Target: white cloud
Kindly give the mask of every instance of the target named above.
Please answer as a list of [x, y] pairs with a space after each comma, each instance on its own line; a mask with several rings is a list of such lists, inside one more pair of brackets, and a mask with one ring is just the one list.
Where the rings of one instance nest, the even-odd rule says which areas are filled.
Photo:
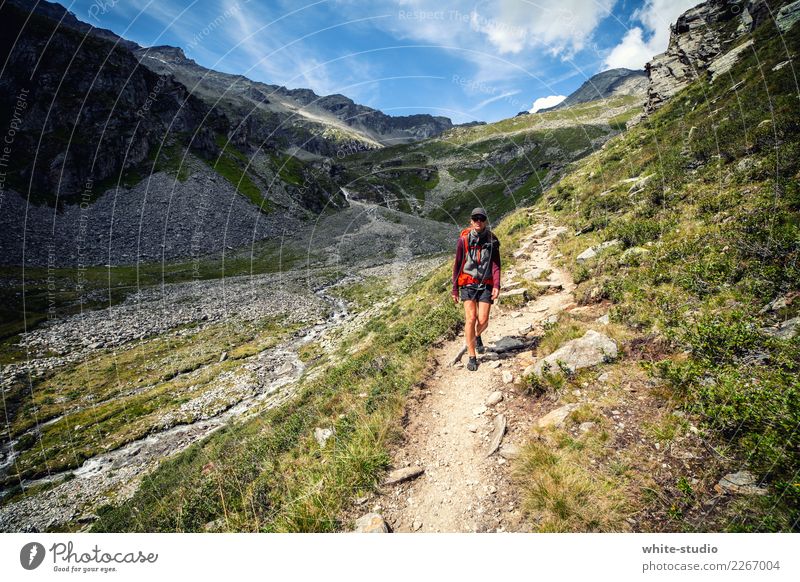
[[538, 110], [549, 108], [559, 104], [567, 97], [563, 95], [552, 95], [545, 97], [537, 98], [534, 102], [530, 112], [535, 114]]
[[[633, 13], [633, 18], [641, 23], [643, 27], [635, 27], [628, 30], [620, 43], [613, 48], [606, 58], [604, 64], [605, 68], [616, 68], [621, 67], [633, 69], [641, 69], [653, 56], [666, 50], [669, 41], [670, 27], [683, 12], [700, 3], [700, 0], [647, 0], [644, 6]], [[645, 41], [645, 33], [650, 37]]]
[[476, 9], [472, 11], [470, 22], [474, 29], [484, 34], [490, 43], [502, 54], [510, 53], [515, 54], [522, 52], [525, 48], [544, 47], [551, 55], [571, 56], [584, 48], [598, 25], [610, 12], [617, 0], [540, 0], [536, 2], [528, 0], [494, 0], [482, 6], [482, 13]]

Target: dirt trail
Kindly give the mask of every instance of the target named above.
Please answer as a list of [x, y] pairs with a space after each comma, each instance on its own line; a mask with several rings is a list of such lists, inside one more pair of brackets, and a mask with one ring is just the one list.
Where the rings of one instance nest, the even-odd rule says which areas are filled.
[[[513, 458], [514, 448], [524, 444], [534, 419], [530, 398], [517, 394], [512, 383], [505, 383], [502, 375], [511, 373], [516, 381], [526, 366], [533, 362], [531, 350], [507, 353], [492, 361], [490, 354], [479, 358], [480, 366], [476, 372], [470, 372], [461, 364], [449, 367], [465, 341], [462, 333], [458, 338], [443, 345], [434, 355], [434, 366], [428, 382], [409, 398], [405, 444], [393, 454], [393, 467], [418, 466], [424, 468], [425, 473], [411, 481], [383, 487], [380, 495], [365, 502], [364, 507], [380, 512], [395, 532], [433, 532], [520, 531], [524, 526], [518, 500], [510, 483], [508, 458]], [[549, 292], [517, 309], [503, 306], [502, 298], [492, 309], [489, 327], [482, 337], [487, 346], [505, 336], [522, 336], [529, 325], [528, 339], [538, 335], [545, 320], [573, 303], [573, 284], [568, 274], [554, 267], [549, 259], [553, 241], [559, 230], [547, 224], [538, 224], [519, 246], [526, 254], [519, 258], [514, 269], [503, 274], [503, 289], [507, 294], [513, 290], [515, 280], [522, 276], [531, 279], [544, 270], [552, 271], [548, 280], [555, 285]], [[494, 417], [499, 414], [505, 415], [508, 427], [499, 450], [487, 458], [486, 453], [492, 434]], [[489, 406], [486, 401], [494, 391], [502, 391], [503, 401]]]

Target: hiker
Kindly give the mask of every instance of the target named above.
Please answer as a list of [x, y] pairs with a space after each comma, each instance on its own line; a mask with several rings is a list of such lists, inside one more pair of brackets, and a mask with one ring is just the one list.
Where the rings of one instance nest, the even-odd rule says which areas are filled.
[[494, 300], [498, 297], [500, 288], [500, 242], [488, 227], [488, 216], [484, 208], [478, 207], [471, 211], [471, 226], [462, 230], [457, 244], [452, 279], [453, 283], [452, 292], [453, 298], [456, 303], [461, 299], [464, 305], [465, 315], [465, 336], [469, 360], [466, 368], [471, 371], [477, 370], [478, 365], [476, 351], [483, 354], [484, 350], [481, 334], [488, 326], [489, 313]]

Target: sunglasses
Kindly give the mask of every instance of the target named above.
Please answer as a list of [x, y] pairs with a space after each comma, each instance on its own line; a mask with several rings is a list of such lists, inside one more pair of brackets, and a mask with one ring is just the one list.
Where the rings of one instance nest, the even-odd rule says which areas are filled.
[[476, 222], [485, 222], [487, 221], [487, 217], [483, 216], [472, 216], [471, 219]]

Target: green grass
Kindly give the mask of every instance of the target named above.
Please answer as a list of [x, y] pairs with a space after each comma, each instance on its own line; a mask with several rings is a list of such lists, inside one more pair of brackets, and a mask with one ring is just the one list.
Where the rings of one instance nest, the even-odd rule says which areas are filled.
[[244, 168], [248, 165], [238, 157], [224, 152], [234, 149], [229, 145], [213, 163], [209, 162], [210, 167], [217, 172], [232, 184], [236, 190], [246, 198], [261, 211], [268, 215], [273, 210], [273, 206], [272, 202], [263, 196], [259, 188]]
[[370, 276], [361, 281], [350, 283], [330, 288], [329, 292], [331, 295], [343, 298], [347, 301], [350, 308], [356, 311], [361, 311], [388, 297], [392, 294], [391, 282], [384, 277]]
[[[20, 386], [6, 394], [4, 406], [14, 411], [3, 410], [4, 418], [10, 418], [9, 435], [12, 439], [39, 425], [39, 437], [22, 441], [15, 466], [19, 473], [13, 477], [32, 478], [50, 471], [60, 471], [77, 467], [87, 458], [118, 447], [144, 436], [158, 426], [165, 414], [177, 411], [180, 405], [221, 384], [220, 374], [237, 370], [240, 360], [273, 346], [297, 328], [273, 320], [257, 324], [215, 325], [193, 332], [190, 327], [178, 334], [150, 339], [104, 352], [34, 383], [32, 387]], [[229, 353], [225, 361], [219, 362], [222, 351]], [[179, 416], [175, 422], [193, 420]], [[51, 419], [56, 421], [41, 427]]]
[[[671, 346], [672, 353], [650, 368], [652, 374], [665, 380], [686, 411], [701, 415], [708, 430], [733, 446], [733, 454], [769, 483], [772, 515], [766, 515], [760, 499], [730, 517], [728, 528], [737, 531], [763, 531], [776, 527], [796, 529], [800, 512], [800, 492], [795, 484], [800, 464], [800, 442], [796, 428], [800, 422], [800, 339], [776, 340], [759, 331], [774, 322], [760, 309], [771, 300], [798, 289], [800, 278], [800, 190], [797, 185], [800, 133], [797, 101], [790, 72], [770, 70], [785, 58], [785, 46], [799, 42], [800, 28], [791, 29], [786, 45], [774, 35], [769, 22], [754, 33], [756, 54], [743, 55], [732, 71], [733, 78], [745, 81], [732, 93], [725, 82], [696, 81], [648, 119], [579, 163], [546, 197], [546, 203], [572, 231], [588, 230], [588, 234], [567, 237], [558, 247], [578, 283], [576, 296], [583, 304], [606, 298], [614, 302], [613, 319], [641, 332], [655, 334]], [[574, 257], [590, 245], [617, 238], [623, 246], [578, 266]], [[647, 249], [630, 262], [621, 260], [622, 250], [632, 247]], [[627, 179], [653, 175], [638, 189]], [[779, 314], [782, 320], [799, 314], [797, 305]], [[661, 427], [662, 437], [669, 438], [667, 427]]]
[[624, 476], [605, 475], [587, 468], [585, 456], [602, 445], [602, 434], [588, 433], [576, 439], [561, 430], [548, 430], [544, 440], [532, 440], [525, 445], [514, 464], [513, 477], [523, 496], [523, 509], [531, 518], [536, 532], [613, 532], [626, 531], [630, 529], [625, 520], [631, 510], [624, 494], [625, 481]]
[[[409, 292], [392, 306], [392, 317], [378, 316], [343, 343], [333, 365], [317, 379], [304, 382], [298, 396], [287, 404], [242, 423], [233, 424], [161, 464], [155, 472], [144, 479], [136, 494], [128, 501], [100, 509], [93, 531], [296, 531], [333, 531], [348, 527], [339, 521], [341, 508], [354, 497], [374, 488], [389, 463], [388, 447], [399, 439], [402, 410], [409, 388], [422, 377], [428, 349], [443, 336], [454, 332], [462, 315], [450, 299], [447, 284], [451, 276], [447, 265], [410, 287]], [[333, 427], [336, 435], [322, 449], [313, 438], [314, 427]]]
[[[236, 252], [229, 251], [225, 256], [205, 256], [196, 260], [106, 267], [92, 266], [82, 270], [75, 268], [56, 268], [49, 270], [42, 267], [25, 268], [24, 273], [20, 267], [0, 267], [0, 276], [14, 283], [0, 289], [0, 341], [4, 347], [0, 356], [0, 363], [10, 363], [26, 358], [25, 352], [15, 345], [19, 343], [18, 334], [26, 329], [31, 330], [51, 316], [61, 317], [89, 310], [109, 307], [118, 303], [139, 289], [156, 285], [278, 272], [291, 269], [308, 261], [307, 249], [294, 247], [286, 241], [281, 248], [276, 248], [274, 242], [267, 240], [255, 243], [252, 248]], [[103, 291], [99, 300], [97, 291]], [[92, 300], [84, 299], [89, 294]]]

